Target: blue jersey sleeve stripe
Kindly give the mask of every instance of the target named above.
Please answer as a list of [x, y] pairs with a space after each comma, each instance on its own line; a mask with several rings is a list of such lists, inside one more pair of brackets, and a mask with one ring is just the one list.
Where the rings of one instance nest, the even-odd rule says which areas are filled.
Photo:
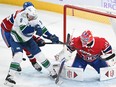
[[110, 46], [109, 46], [102, 52], [106, 53], [110, 51], [111, 49], [112, 51], [112, 47]]

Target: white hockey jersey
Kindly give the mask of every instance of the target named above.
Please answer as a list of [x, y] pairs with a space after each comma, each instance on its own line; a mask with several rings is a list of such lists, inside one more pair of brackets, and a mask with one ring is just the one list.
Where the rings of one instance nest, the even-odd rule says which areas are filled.
[[45, 28], [44, 27], [41, 22], [37, 19], [30, 21], [29, 22], [25, 13], [25, 11], [20, 12], [22, 13], [17, 14], [16, 18], [15, 18], [13, 27], [12, 28], [11, 35], [15, 42], [25, 42], [31, 39], [33, 35], [35, 32], [35, 26], [38, 24], [41, 29]]

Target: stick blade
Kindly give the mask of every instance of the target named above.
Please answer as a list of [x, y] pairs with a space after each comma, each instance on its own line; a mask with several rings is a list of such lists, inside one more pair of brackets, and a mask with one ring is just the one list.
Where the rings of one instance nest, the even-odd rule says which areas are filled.
[[115, 53], [112, 54], [108, 57], [102, 60], [108, 61], [106, 60], [109, 60], [115, 57]]

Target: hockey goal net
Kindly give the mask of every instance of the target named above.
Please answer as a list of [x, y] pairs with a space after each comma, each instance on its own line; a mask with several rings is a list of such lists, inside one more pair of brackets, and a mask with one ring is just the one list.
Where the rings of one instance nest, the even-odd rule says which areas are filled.
[[111, 37], [114, 38], [115, 41], [115, 35], [114, 31], [116, 31], [116, 29], [113, 30], [112, 27], [112, 25], [114, 29], [115, 26], [113, 25], [116, 25], [115, 18], [116, 20], [116, 16], [114, 12], [110, 10], [102, 9], [94, 9], [96, 8], [92, 9], [78, 6], [66, 5], [64, 5], [63, 23], [63, 28], [64, 32], [63, 30], [64, 35], [63, 36], [64, 42], [66, 42], [66, 37], [67, 33], [71, 33], [69, 34], [73, 33], [74, 36], [79, 36], [83, 30], [89, 29], [93, 31], [94, 31], [95, 34], [99, 36], [105, 36], [106, 39], [107, 37], [110, 41], [111, 36], [109, 35], [112, 34], [113, 31], [114, 35], [114, 36]]

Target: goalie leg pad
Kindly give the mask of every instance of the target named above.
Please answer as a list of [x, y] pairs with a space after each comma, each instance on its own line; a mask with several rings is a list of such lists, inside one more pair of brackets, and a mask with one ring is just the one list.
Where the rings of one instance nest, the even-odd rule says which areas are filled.
[[100, 68], [100, 81], [114, 79], [112, 78], [116, 78], [116, 66], [110, 66], [112, 67], [108, 67]]
[[65, 78], [70, 80], [83, 81], [84, 77], [83, 73], [84, 75], [83, 70], [83, 68], [77, 68], [66, 66], [63, 68], [62, 74], [61, 72], [61, 76]]

